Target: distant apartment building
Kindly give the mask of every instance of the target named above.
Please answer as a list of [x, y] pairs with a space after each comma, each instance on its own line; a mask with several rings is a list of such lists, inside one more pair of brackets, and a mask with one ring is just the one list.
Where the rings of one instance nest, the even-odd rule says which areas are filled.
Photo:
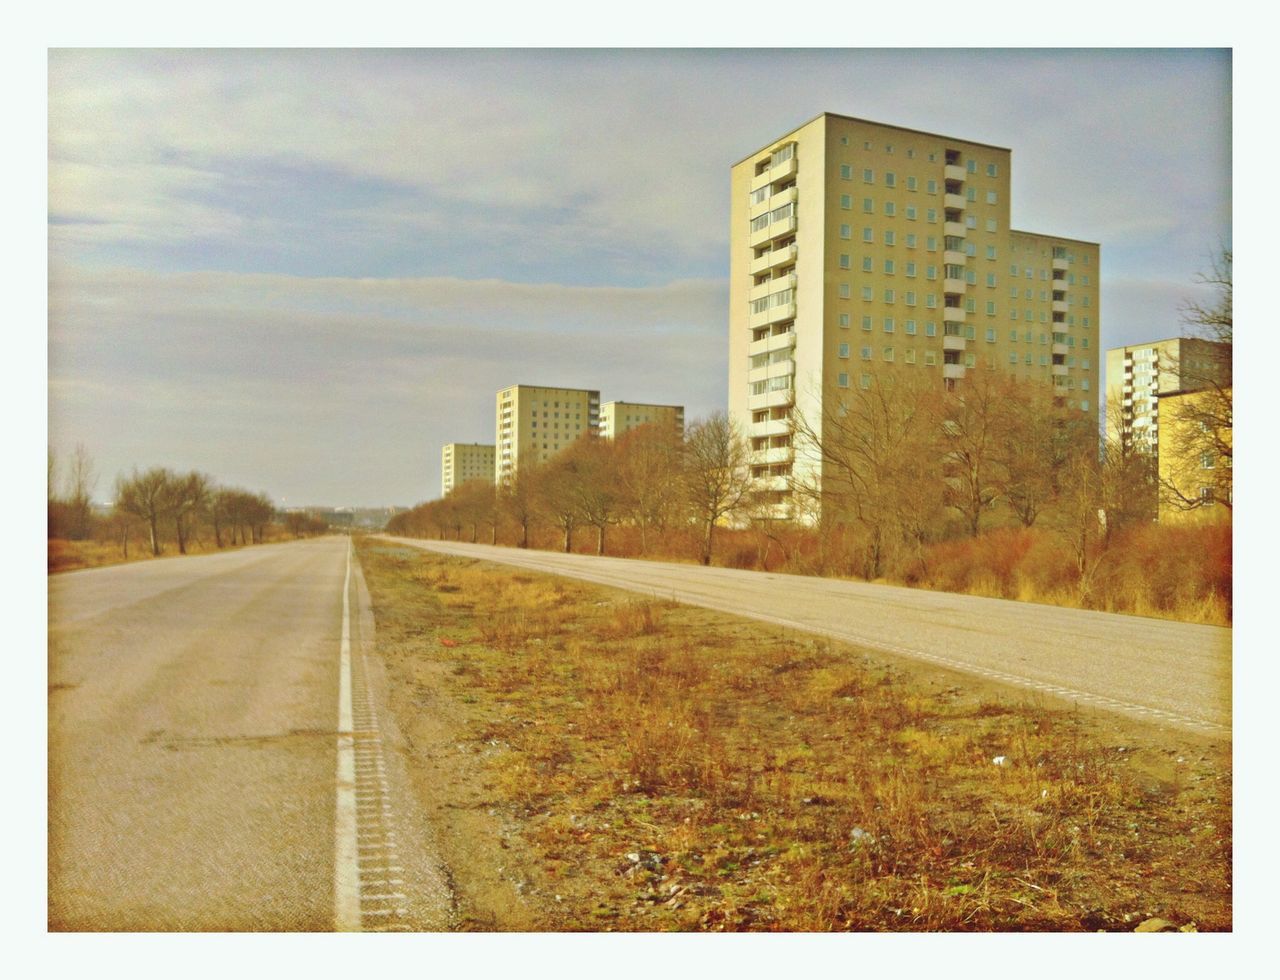
[[823, 417], [839, 411], [857, 389], [869, 389], [889, 373], [934, 379], [939, 387], [960, 387], [977, 371], [995, 371], [1051, 386], [1055, 404], [1096, 417], [1099, 395], [1099, 245], [1011, 228], [1011, 150], [997, 146], [825, 113], [749, 154], [731, 168], [729, 410], [750, 443], [754, 486], [781, 517], [794, 513], [791, 497], [796, 483], [821, 490], [824, 466], [816, 454], [792, 447], [793, 412], [820, 436]]
[[441, 456], [441, 496], [446, 496], [457, 487], [474, 480], [482, 480], [492, 485], [494, 476], [495, 446], [482, 444], [451, 443], [443, 446]]
[[648, 404], [612, 401], [602, 404], [600, 414], [600, 434], [602, 438], [613, 439], [644, 425], [657, 424], [669, 427], [682, 437], [684, 430], [684, 406]]
[[494, 462], [494, 480], [499, 486], [508, 483], [516, 474], [520, 465], [526, 462], [544, 463], [579, 438], [598, 435], [600, 427], [600, 396], [598, 390], [592, 390], [516, 385], [497, 392], [496, 400], [496, 446]]
[[1158, 515], [1159, 522], [1200, 523], [1230, 519], [1233, 497], [1232, 462], [1232, 428], [1218, 423], [1230, 417], [1231, 389], [1208, 388], [1195, 391], [1171, 392], [1159, 396], [1159, 409], [1162, 420], [1159, 426], [1157, 466], [1160, 481]]
[[1161, 397], [1175, 393], [1206, 388], [1230, 380], [1230, 366], [1223, 357], [1224, 347], [1211, 341], [1194, 338], [1174, 338], [1141, 344], [1108, 349], [1106, 357], [1106, 433], [1108, 441], [1148, 454], [1156, 454], [1160, 445], [1160, 417], [1162, 409], [1176, 403], [1166, 403]]

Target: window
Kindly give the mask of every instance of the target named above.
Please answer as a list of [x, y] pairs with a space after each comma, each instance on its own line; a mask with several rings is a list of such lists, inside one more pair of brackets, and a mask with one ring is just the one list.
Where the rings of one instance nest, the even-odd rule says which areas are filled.
[[850, 351], [849, 344], [845, 343], [840, 343], [838, 349], [838, 356], [841, 358], [848, 358], [850, 355]]
[[844, 270], [847, 270], [851, 268], [851, 262], [850, 255], [846, 253], [841, 253], [839, 256], [839, 267]]
[[891, 217], [896, 215], [896, 206], [894, 202], [890, 201], [886, 201], [884, 204], [884, 214]]
[[885, 317], [883, 323], [883, 328], [885, 333], [890, 334], [894, 333], [895, 327], [895, 322], [893, 317]]
[[874, 213], [874, 200], [871, 198], [863, 198], [863, 209], [864, 213]]
[[927, 193], [933, 195], [937, 193], [937, 182], [934, 178], [927, 181]]
[[986, 203], [989, 205], [993, 205], [997, 203], [997, 191], [986, 191]]
[[884, 181], [886, 186], [891, 188], [896, 186], [896, 175], [892, 172], [885, 172], [884, 177]]
[[976, 203], [977, 197], [977, 189], [973, 187], [969, 187], [966, 192], [966, 199], [968, 203]]
[[891, 259], [886, 259], [884, 262], [884, 273], [890, 275], [895, 274], [895, 262]]
[[860, 350], [860, 356], [863, 361], [871, 360], [872, 354], [872, 348], [869, 346], [863, 346]]
[[1215, 468], [1215, 460], [1212, 452], [1202, 452], [1200, 455], [1200, 468], [1206, 470]]
[[[914, 192], [918, 190], [918, 182], [916, 176], [908, 176], [906, 179], [906, 187], [908, 191]], [[913, 153], [909, 151], [908, 155], [913, 157]]]
[[863, 169], [863, 179], [864, 183], [874, 183], [874, 173], [872, 169]]
[[852, 173], [852, 168], [848, 165], [841, 164], [839, 169], [840, 178], [846, 180], [851, 179]]
[[906, 320], [904, 328], [906, 334], [910, 336], [915, 336], [917, 332], [916, 320]]
[[838, 292], [839, 298], [844, 299], [850, 298], [850, 286], [846, 283], [840, 283], [838, 287]]
[[966, 160], [966, 169], [968, 174], [977, 174], [977, 161], [973, 159]]
[[1012, 364], [1016, 364], [1018, 360], [1017, 352], [1010, 352], [1009, 357], [1009, 362]]
[[891, 346], [887, 346], [883, 348], [882, 355], [883, 360], [887, 362], [891, 362], [895, 360], [895, 349]]
[[871, 301], [873, 298], [873, 290], [871, 286], [863, 286], [861, 289], [861, 298], [865, 301]]
[[913, 347], [904, 351], [904, 362], [908, 364], [916, 364], [916, 351]]
[[863, 257], [862, 262], [862, 270], [866, 272], [873, 272], [873, 261], [872, 257], [868, 255]]
[[910, 306], [916, 306], [916, 292], [908, 290], [905, 294], [905, 303]]
[[937, 267], [931, 264], [926, 266], [926, 278], [929, 280], [936, 280], [937, 276]]
[[926, 307], [932, 309], [936, 308], [937, 304], [936, 294], [932, 293], [926, 293]]
[[917, 273], [917, 266], [915, 262], [910, 262], [910, 261], [905, 264], [905, 275], [908, 277], [915, 277]]
[[915, 206], [908, 205], [905, 209], [905, 215], [908, 220], [916, 220], [917, 216], [917, 210]]
[[928, 236], [926, 240], [926, 247], [927, 251], [933, 252], [937, 251], [937, 240], [935, 236]]
[[893, 304], [895, 301], [895, 291], [892, 289], [885, 289], [883, 294], [885, 304]]
[[848, 374], [842, 372], [837, 375], [837, 386], [846, 388], [849, 387], [849, 381]]
[[937, 214], [936, 209], [926, 209], [926, 219], [928, 223], [936, 223], [937, 219]]
[[913, 249], [917, 247], [917, 235], [913, 233], [909, 233], [905, 235], [905, 244], [907, 248]]
[[925, 352], [925, 366], [932, 366], [936, 365], [936, 353], [930, 349]]
[[976, 355], [973, 353], [967, 353], [965, 356], [965, 363], [966, 367], [971, 368], [975, 366], [976, 362]]
[[872, 331], [872, 318], [869, 314], [862, 317], [862, 329], [865, 331]]
[[986, 232], [994, 233], [997, 229], [997, 223], [995, 219], [987, 219], [985, 223]]
[[841, 224], [839, 229], [841, 238], [847, 240], [851, 238], [851, 226], [847, 224]]
[[888, 246], [892, 246], [896, 244], [896, 236], [894, 231], [888, 230], [883, 233], [884, 237], [884, 244]]
[[989, 343], [994, 343], [996, 338], [994, 328], [988, 328], [986, 331], [986, 341]]
[[996, 287], [996, 275], [993, 273], [988, 273], [986, 279], [986, 283], [987, 287], [992, 288]]
[[986, 251], [986, 258], [989, 260], [995, 260], [997, 257], [996, 249], [995, 246], [987, 246]]
[[864, 227], [862, 237], [864, 242], [868, 242], [869, 243], [874, 241], [874, 236], [873, 229], [869, 227]]
[[869, 389], [871, 385], [871, 375], [864, 373], [860, 374], [860, 387], [863, 389]]
[[[996, 304], [992, 301], [988, 301], [986, 304], [986, 315], [991, 316], [996, 316]], [[989, 340], [994, 340], [994, 331], [989, 329], [988, 334], [992, 335], [988, 337]]]
[[932, 322], [927, 322], [926, 325], [925, 333], [927, 337], [936, 337], [936, 323]]
[[850, 324], [849, 313], [840, 313], [838, 316], [838, 325], [843, 328], [848, 328]]
[[971, 229], [976, 229], [976, 218], [972, 216], [968, 216], [965, 220], [966, 228]]
[[986, 165], [986, 175], [989, 177], [994, 177], [998, 176], [997, 165], [992, 163]]
[[852, 203], [851, 195], [843, 194], [840, 197], [840, 208], [847, 210], [851, 209]]

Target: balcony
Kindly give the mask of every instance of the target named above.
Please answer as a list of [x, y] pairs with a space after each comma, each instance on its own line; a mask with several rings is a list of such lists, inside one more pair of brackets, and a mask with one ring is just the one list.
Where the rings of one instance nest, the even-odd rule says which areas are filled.
[[947, 364], [945, 362], [942, 366], [943, 377], [947, 379], [962, 379], [965, 375], [965, 367], [961, 364]]
[[1068, 303], [1064, 300], [1053, 300], [1051, 306], [1053, 313], [1067, 313], [1069, 309]]
[[748, 396], [748, 410], [753, 411], [768, 408], [788, 406], [794, 404], [793, 391], [783, 389], [777, 391]]
[[787, 419], [770, 420], [758, 423], [752, 423], [749, 428], [749, 435], [753, 437], [790, 434], [791, 430], [791, 421]]
[[793, 202], [797, 201], [797, 189], [793, 184], [792, 186], [773, 194], [757, 204], [750, 205], [748, 214], [749, 218], [754, 218], [763, 213]]
[[784, 491], [789, 489], [789, 478], [784, 476], [767, 476], [763, 477], [753, 477], [751, 481], [751, 488], [754, 490], [767, 491]]
[[1068, 367], [1064, 364], [1053, 364], [1051, 367], [1051, 374], [1054, 376], [1066, 376], [1068, 372]]
[[943, 195], [943, 206], [946, 208], [962, 210], [968, 205], [964, 195], [947, 193]]
[[956, 164], [947, 164], [944, 168], [944, 180], [953, 180], [964, 181], [967, 176], [964, 166]]
[[966, 344], [965, 337], [958, 335], [944, 335], [943, 340], [943, 349], [946, 351], [964, 351]]
[[757, 231], [751, 233], [749, 243], [752, 247], [756, 247], [766, 242], [795, 232], [797, 226], [796, 218], [793, 214], [791, 217], [778, 221], [774, 221]]
[[754, 191], [767, 184], [784, 180], [795, 176], [797, 172], [797, 157], [793, 154], [789, 159], [768, 169], [752, 178], [750, 190]]
[[964, 323], [966, 320], [966, 311], [960, 307], [949, 306], [944, 308], [943, 314], [944, 322], [959, 323]]
[[952, 251], [948, 250], [943, 252], [943, 262], [947, 265], [965, 265], [967, 260], [967, 255], [963, 252]]
[[765, 311], [758, 313], [750, 314], [749, 321], [749, 327], [753, 329], [789, 319], [793, 319], [796, 315], [796, 305], [794, 301], [786, 304], [771, 307]]
[[754, 301], [762, 298], [772, 293], [788, 288], [794, 289], [796, 285], [796, 277], [794, 273], [789, 275], [772, 279], [752, 287], [749, 296], [749, 300]]
[[796, 333], [792, 331], [787, 333], [769, 337], [750, 343], [748, 349], [748, 355], [753, 356], [793, 347], [796, 343]]
[[784, 361], [749, 369], [748, 378], [748, 383], [752, 383], [766, 380], [772, 377], [779, 377], [795, 374], [795, 361]]
[[1064, 343], [1058, 343], [1056, 342], [1052, 344], [1051, 353], [1055, 355], [1066, 355], [1068, 352], [1068, 345]]
[[963, 295], [967, 289], [967, 284], [965, 280], [952, 278], [944, 278], [942, 287], [944, 294]]
[[961, 237], [962, 238], [967, 236], [967, 229], [963, 222], [946, 221], [943, 226], [943, 233], [947, 236]]
[[796, 259], [797, 249], [795, 243], [780, 249], [775, 249], [757, 258], [753, 258], [749, 267], [750, 275], [755, 276], [769, 269], [793, 263]]
[[1056, 271], [1065, 271], [1069, 269], [1069, 260], [1065, 258], [1053, 258], [1051, 268]]
[[755, 465], [788, 463], [794, 460], [794, 451], [792, 447], [779, 447], [752, 451], [751, 456], [751, 463]]

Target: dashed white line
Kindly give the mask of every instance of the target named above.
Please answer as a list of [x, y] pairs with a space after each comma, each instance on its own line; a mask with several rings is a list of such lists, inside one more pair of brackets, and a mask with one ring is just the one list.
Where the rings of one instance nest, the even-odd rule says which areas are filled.
[[343, 608], [340, 647], [339, 701], [335, 835], [335, 868], [334, 891], [335, 927], [337, 931], [359, 931], [361, 925], [356, 793], [355, 750], [352, 716], [350, 636], [350, 616], [351, 542], [348, 546], [343, 591]]

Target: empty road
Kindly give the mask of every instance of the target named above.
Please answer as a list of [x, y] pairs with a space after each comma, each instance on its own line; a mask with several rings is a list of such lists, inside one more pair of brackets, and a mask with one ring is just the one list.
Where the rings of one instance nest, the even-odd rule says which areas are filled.
[[578, 578], [812, 632], [872, 649], [928, 662], [1155, 723], [1218, 737], [1231, 736], [1231, 629], [839, 580], [669, 563], [554, 553], [465, 543], [388, 538], [400, 544]]
[[395, 727], [379, 720], [381, 672], [364, 654], [373, 634], [368, 599], [345, 536], [54, 575], [49, 580], [49, 928], [56, 931], [441, 929], [447, 926], [447, 892], [431, 856], [427, 830], [401, 819], [410, 808]]

